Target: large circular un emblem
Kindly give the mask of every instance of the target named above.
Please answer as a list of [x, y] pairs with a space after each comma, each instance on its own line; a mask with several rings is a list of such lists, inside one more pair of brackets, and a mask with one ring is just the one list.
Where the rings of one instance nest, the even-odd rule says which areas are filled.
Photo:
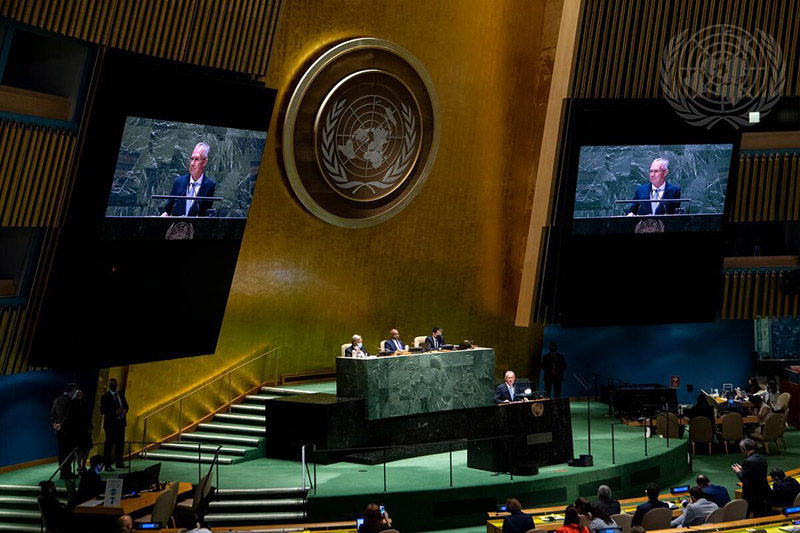
[[396, 214], [418, 193], [432, 166], [438, 144], [438, 106], [432, 84], [420, 63], [406, 51], [393, 43], [376, 39], [356, 39], [333, 47], [315, 62], [302, 77], [289, 102], [283, 133], [283, 155], [290, 184], [301, 203], [315, 215], [332, 224], [345, 227], [364, 227], [374, 225]]

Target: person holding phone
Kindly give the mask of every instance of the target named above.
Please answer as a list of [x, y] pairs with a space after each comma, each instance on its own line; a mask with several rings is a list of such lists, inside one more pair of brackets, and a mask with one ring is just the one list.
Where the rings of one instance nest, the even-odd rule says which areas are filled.
[[373, 503], [367, 505], [364, 511], [363, 523], [358, 526], [358, 533], [378, 533], [392, 528], [392, 523], [388, 514], [383, 507]]
[[754, 440], [747, 438], [740, 441], [740, 448], [745, 457], [743, 464], [734, 463], [731, 467], [734, 472], [742, 483], [742, 497], [748, 504], [749, 513], [756, 518], [771, 515], [771, 490], [767, 478], [768, 467], [766, 458], [756, 451], [756, 445]]

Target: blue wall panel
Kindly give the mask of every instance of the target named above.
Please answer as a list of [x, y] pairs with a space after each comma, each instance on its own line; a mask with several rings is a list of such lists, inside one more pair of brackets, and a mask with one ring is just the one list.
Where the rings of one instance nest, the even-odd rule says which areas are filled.
[[[754, 374], [753, 343], [753, 321], [717, 321], [713, 323], [704, 323], [592, 328], [565, 328], [558, 326], [546, 326], [543, 346], [548, 350], [549, 342], [555, 341], [566, 358], [568, 366], [563, 395], [583, 396], [583, 390], [573, 376], [573, 372], [596, 373], [634, 383], [653, 383], [669, 385], [671, 375], [679, 375], [682, 383], [677, 396], [681, 403], [694, 403], [700, 388], [721, 388], [722, 383], [732, 383], [736, 386], [745, 386], [748, 376]], [[694, 384], [694, 393], [687, 392], [686, 384]]]

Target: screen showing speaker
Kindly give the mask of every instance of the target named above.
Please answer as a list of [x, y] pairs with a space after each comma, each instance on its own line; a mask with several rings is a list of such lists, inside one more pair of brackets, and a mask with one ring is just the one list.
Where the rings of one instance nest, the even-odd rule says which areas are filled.
[[[649, 224], [654, 227], [654, 232], [718, 231], [721, 227], [733, 151], [733, 144], [649, 144], [651, 145], [581, 146], [579, 153], [573, 220], [573, 234], [613, 233], [630, 233]], [[639, 224], [644, 219], [654, 219], [652, 223]]]
[[267, 132], [139, 117], [126, 117], [105, 217], [180, 217], [247, 218], [254, 191]]

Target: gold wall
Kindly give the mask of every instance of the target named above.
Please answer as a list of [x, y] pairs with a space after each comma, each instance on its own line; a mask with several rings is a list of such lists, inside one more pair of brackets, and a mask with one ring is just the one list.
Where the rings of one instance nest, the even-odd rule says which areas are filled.
[[[533, 370], [531, 353], [541, 351], [543, 326], [514, 327], [523, 254], [561, 10], [561, 0], [461, 0], [376, 2], [363, 0], [293, 0], [282, 4], [265, 82], [279, 93], [216, 355], [134, 366], [127, 373], [127, 392], [132, 409], [131, 426], [137, 427], [136, 415], [226, 367], [269, 346], [280, 347], [280, 374], [332, 368], [341, 346], [356, 332], [363, 335], [367, 349], [373, 353], [391, 327], [399, 328], [405, 343], [430, 332], [431, 325], [441, 325], [449, 342], [465, 339], [496, 348], [498, 377], [510, 366], [522, 377]], [[292, 195], [281, 164], [281, 126], [288, 97], [302, 70], [331, 44], [362, 36], [385, 38], [405, 47], [423, 63], [434, 81], [441, 107], [441, 142], [435, 166], [419, 196], [399, 215], [372, 228], [351, 230], [330, 226], [308, 213]]]

